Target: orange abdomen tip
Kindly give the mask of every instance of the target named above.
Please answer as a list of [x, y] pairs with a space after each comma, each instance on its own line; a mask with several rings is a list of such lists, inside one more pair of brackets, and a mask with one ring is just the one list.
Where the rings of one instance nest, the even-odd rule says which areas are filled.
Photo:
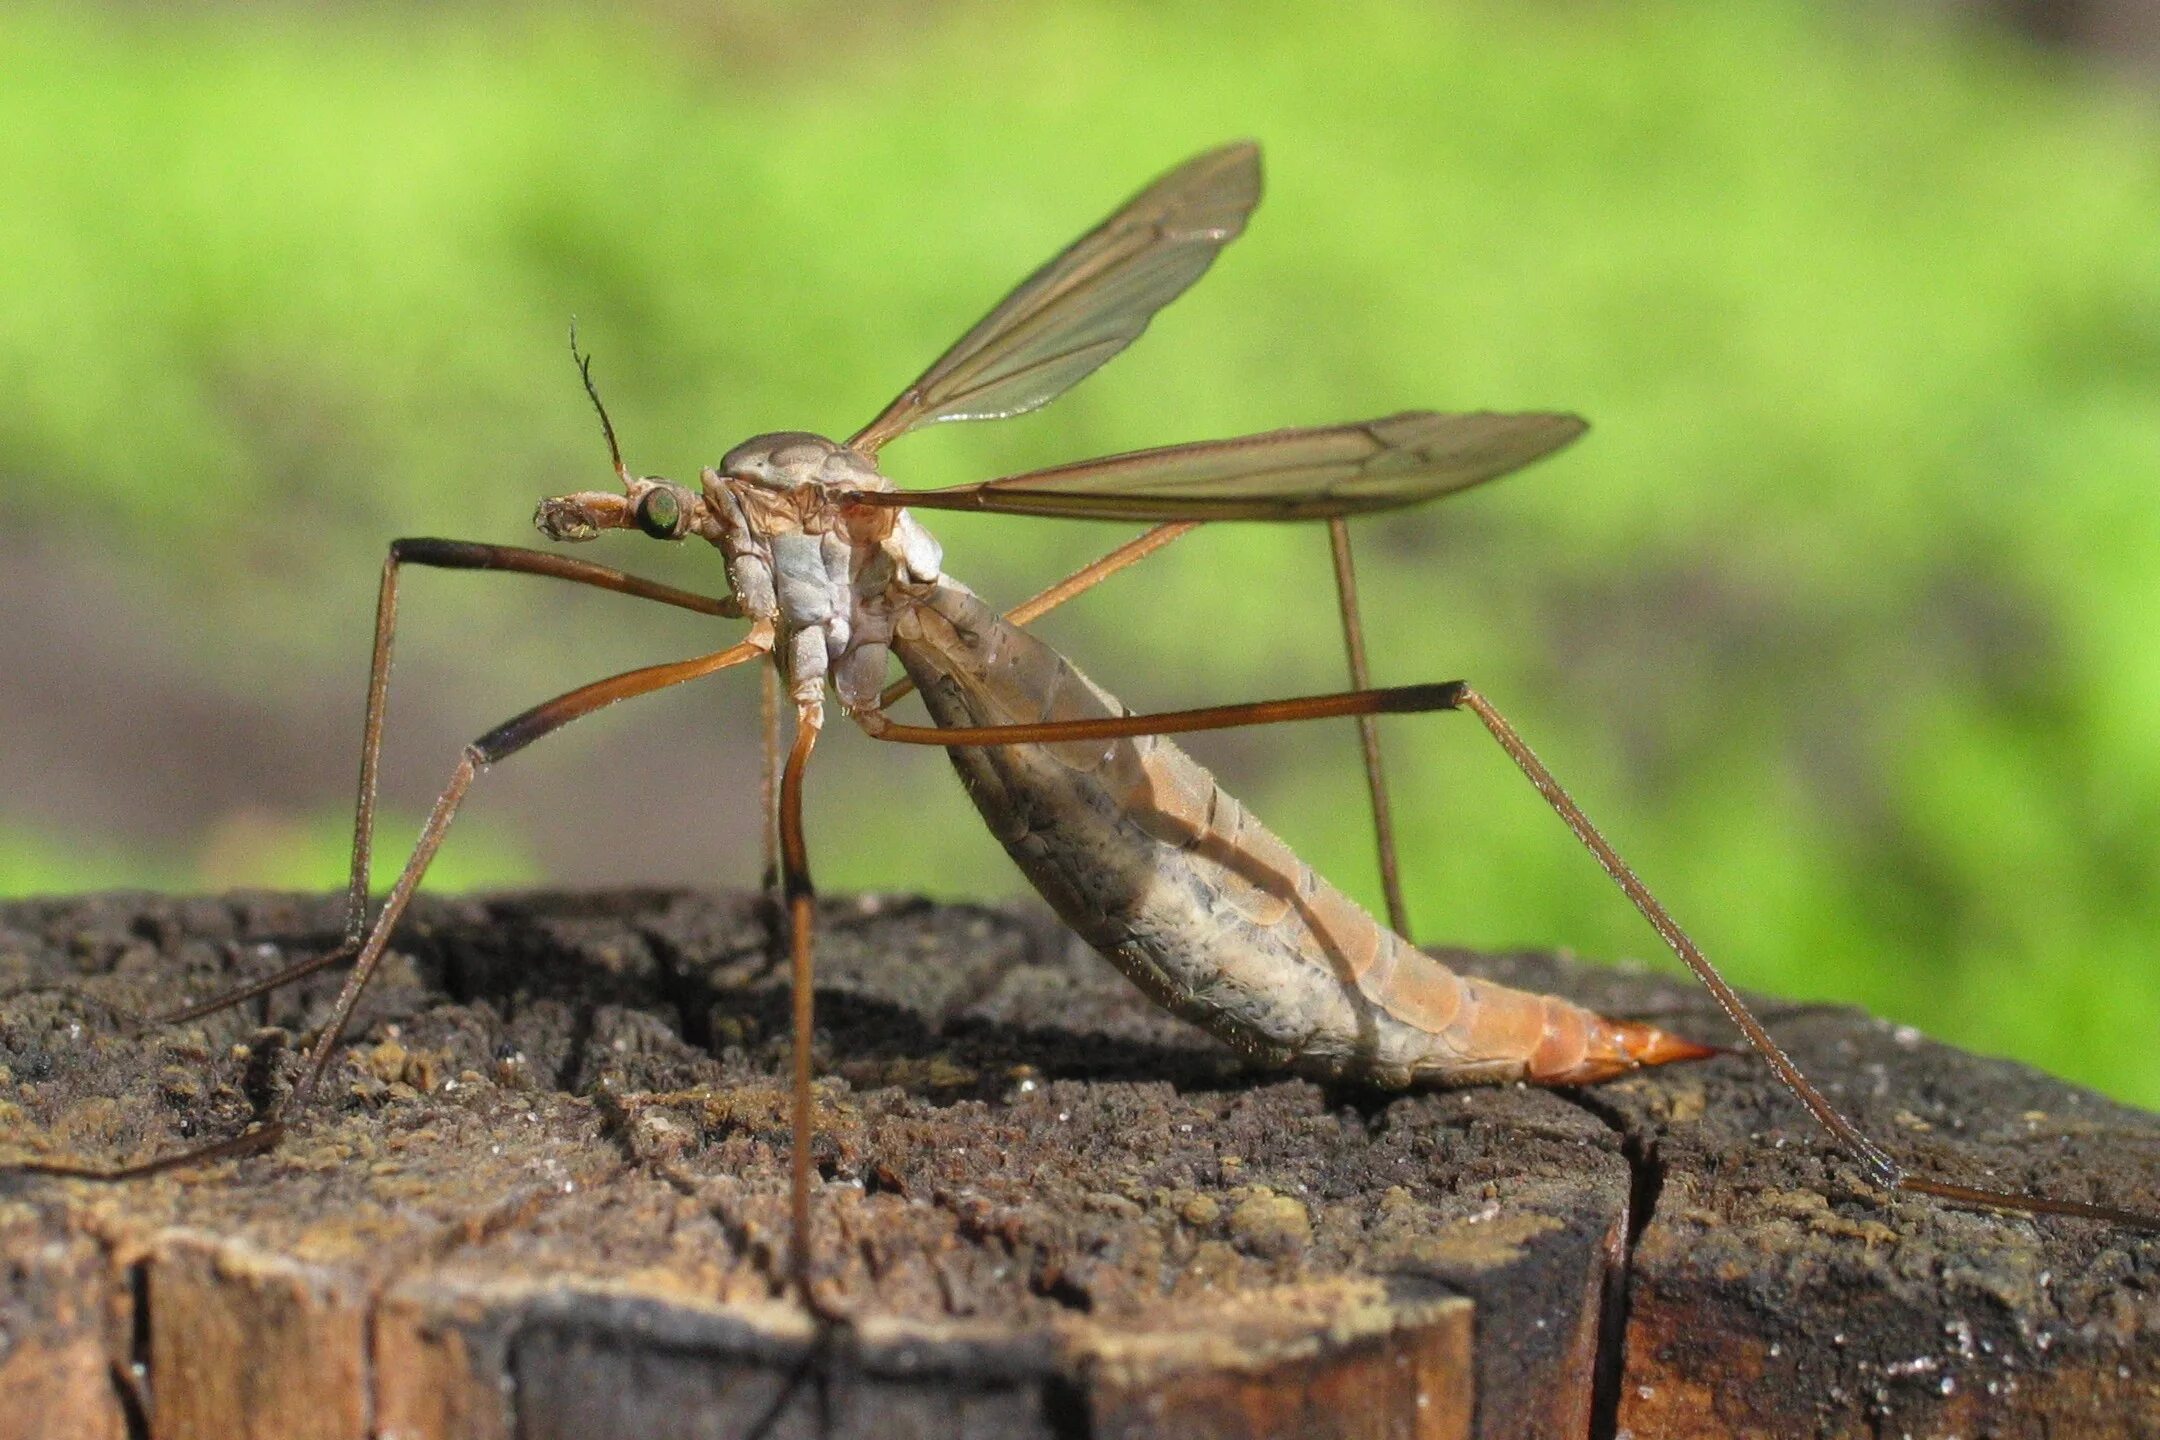
[[1724, 1052], [1724, 1048], [1687, 1041], [1644, 1023], [1597, 1018], [1581, 1061], [1557, 1073], [1536, 1073], [1534, 1066], [1531, 1078], [1538, 1083], [1557, 1085], [1586, 1085], [1600, 1083], [1639, 1068], [1707, 1058]]
[[1669, 1034], [1649, 1025], [1635, 1022], [1610, 1022], [1623, 1051], [1640, 1066], [1650, 1066], [1705, 1059], [1724, 1052], [1723, 1047], [1700, 1044]]

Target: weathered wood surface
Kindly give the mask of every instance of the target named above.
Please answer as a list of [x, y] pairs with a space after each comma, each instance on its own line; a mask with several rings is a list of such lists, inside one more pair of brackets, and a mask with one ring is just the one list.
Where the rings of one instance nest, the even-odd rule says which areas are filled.
[[[859, 900], [828, 904], [821, 947], [820, 1245], [864, 1319], [823, 1349], [776, 1286], [785, 1238], [785, 987], [746, 899], [614, 892], [422, 902], [404, 931], [317, 1117], [278, 1153], [123, 1186], [0, 1175], [0, 1437], [468, 1437], [1002, 1436], [2160, 1435], [2160, 1241], [2087, 1223], [1992, 1218], [1871, 1193], [1746, 1057], [1723, 1058], [1570, 1095], [1517, 1089], [1381, 1096], [1256, 1073], [1148, 1004], [1037, 912]], [[198, 901], [112, 895], [0, 908], [0, 1153], [117, 1161], [234, 1130], [292, 1079], [299, 1036], [327, 1003], [327, 982], [204, 1021], [128, 1039], [112, 1017], [192, 1000], [326, 943], [337, 917], [329, 900], [251, 895]], [[1837, 1009], [1772, 1007], [1774, 1028], [1876, 1134], [1965, 1173], [2151, 1208], [2160, 1201], [2160, 1119]], [[1685, 984], [1529, 956], [1477, 959], [1477, 968], [1716, 1040], [1727, 1033]]]

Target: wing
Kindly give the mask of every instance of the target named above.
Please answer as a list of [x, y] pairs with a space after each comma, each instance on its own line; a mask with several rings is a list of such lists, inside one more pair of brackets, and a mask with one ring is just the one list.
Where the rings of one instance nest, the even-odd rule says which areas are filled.
[[1404, 506], [1458, 491], [1521, 468], [1564, 447], [1585, 432], [1588, 424], [1572, 414], [1408, 412], [1361, 423], [1301, 429], [1127, 453], [965, 486], [923, 491], [851, 492], [844, 500], [879, 506], [988, 511], [1038, 516], [1136, 521], [1293, 520], [1353, 515]]
[[1153, 315], [1202, 276], [1222, 247], [1241, 233], [1262, 188], [1258, 147], [1242, 141], [1195, 157], [1164, 176], [1029, 277], [848, 443], [872, 457], [884, 444], [911, 429], [938, 421], [1001, 418], [1036, 410], [1121, 351], [1144, 331]]

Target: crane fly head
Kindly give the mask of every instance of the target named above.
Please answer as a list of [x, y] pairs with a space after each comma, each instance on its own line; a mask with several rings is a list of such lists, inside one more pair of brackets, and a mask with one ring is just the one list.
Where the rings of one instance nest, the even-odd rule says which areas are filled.
[[717, 539], [717, 529], [699, 494], [663, 478], [633, 476], [625, 463], [614, 426], [593, 379], [591, 356], [579, 348], [576, 323], [572, 321], [569, 338], [571, 352], [587, 395], [597, 415], [622, 493], [591, 491], [544, 499], [535, 511], [535, 525], [548, 539], [571, 542], [589, 540], [608, 529], [637, 528], [654, 539], [679, 540], [694, 533]]
[[685, 487], [660, 477], [640, 477], [623, 475], [623, 493], [586, 491], [542, 500], [535, 513], [535, 526], [551, 540], [572, 542], [590, 540], [605, 530], [634, 528], [655, 539], [676, 540], [715, 529], [703, 498]]

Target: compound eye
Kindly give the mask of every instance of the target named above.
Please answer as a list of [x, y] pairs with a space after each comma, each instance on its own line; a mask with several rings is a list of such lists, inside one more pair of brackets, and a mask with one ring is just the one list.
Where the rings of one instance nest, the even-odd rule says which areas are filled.
[[679, 538], [683, 515], [681, 502], [673, 491], [665, 488], [650, 490], [639, 502], [635, 514], [636, 523], [647, 535], [657, 539]]

